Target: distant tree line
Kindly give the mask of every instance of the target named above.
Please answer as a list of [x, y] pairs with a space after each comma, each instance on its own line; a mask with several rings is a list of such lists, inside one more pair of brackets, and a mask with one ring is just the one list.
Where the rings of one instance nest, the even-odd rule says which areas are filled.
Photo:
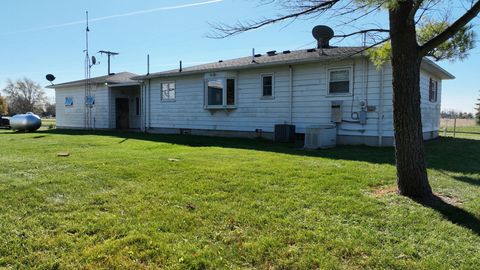
[[451, 119], [455, 118], [460, 119], [471, 119], [475, 118], [474, 114], [472, 113], [463, 112], [452, 110], [441, 111], [441, 118]]
[[23, 114], [28, 112], [32, 112], [41, 116], [55, 116], [55, 104], [49, 102], [42, 87], [39, 84], [28, 78], [21, 79], [18, 79], [14, 81], [10, 79], [7, 80], [7, 85], [0, 91], [5, 95], [0, 97], [0, 114], [5, 115]]

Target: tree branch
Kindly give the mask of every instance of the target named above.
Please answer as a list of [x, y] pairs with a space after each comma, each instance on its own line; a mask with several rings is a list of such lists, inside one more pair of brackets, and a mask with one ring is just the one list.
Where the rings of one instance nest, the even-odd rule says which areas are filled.
[[219, 39], [228, 37], [236, 35], [243, 32], [260, 28], [264, 26], [272, 24], [289, 19], [296, 18], [301, 16], [318, 12], [324, 11], [329, 9], [341, 0], [322, 0], [324, 1], [319, 1], [319, 3], [315, 5], [306, 7], [306, 9], [303, 9], [297, 12], [271, 19], [266, 19], [245, 25], [240, 23], [235, 26], [230, 27], [223, 25], [211, 25], [217, 31], [212, 35], [208, 35], [208, 37], [213, 38]]
[[354, 35], [363, 34], [371, 32], [380, 32], [389, 33], [389, 29], [364, 29], [366, 30], [362, 30], [354, 32], [348, 34], [340, 35], [336, 35], [333, 37], [338, 38], [344, 38], [349, 37]]
[[463, 27], [467, 24], [479, 14], [480, 10], [480, 1], [477, 1], [467, 12], [451, 25], [447, 28], [444, 31], [427, 42], [419, 48], [419, 53], [421, 57], [425, 56], [431, 51], [449, 39], [453, 36]]

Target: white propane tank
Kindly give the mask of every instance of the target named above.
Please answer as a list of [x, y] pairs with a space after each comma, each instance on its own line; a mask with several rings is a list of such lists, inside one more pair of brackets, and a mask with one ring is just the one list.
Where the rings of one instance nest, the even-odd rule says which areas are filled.
[[31, 132], [35, 131], [40, 128], [42, 122], [40, 117], [32, 113], [28, 113], [26, 114], [19, 114], [14, 116], [10, 118], [10, 125], [12, 129], [12, 130], [23, 131], [27, 131]]

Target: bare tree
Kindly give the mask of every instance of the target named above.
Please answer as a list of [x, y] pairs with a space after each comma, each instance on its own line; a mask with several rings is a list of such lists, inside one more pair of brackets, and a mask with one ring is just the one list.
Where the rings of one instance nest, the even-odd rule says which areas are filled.
[[[395, 141], [395, 150], [397, 174], [397, 185], [400, 194], [417, 199], [431, 198], [433, 194], [428, 179], [426, 167], [421, 118], [420, 97], [420, 67], [423, 57], [430, 56], [436, 60], [449, 59], [461, 59], [467, 56], [469, 51], [473, 46], [474, 35], [472, 31], [472, 26], [467, 24], [477, 16], [480, 10], [480, 0], [443, 1], [439, 0], [278, 0], [259, 0], [260, 4], [279, 6], [285, 13], [275, 17], [237, 23], [232, 25], [224, 24], [213, 24], [214, 31], [210, 36], [214, 38], [224, 38], [279, 22], [301, 18], [317, 18], [330, 15], [329, 19], [344, 19], [343, 25], [352, 24], [381, 12], [388, 12], [389, 24], [388, 29], [380, 27], [372, 29], [366, 28], [350, 33], [338, 36], [344, 38], [359, 34], [369, 34], [372, 38], [371, 47], [375, 47], [375, 51], [371, 55], [376, 64], [390, 60], [393, 68], [393, 98]], [[462, 15], [451, 22], [448, 10], [462, 8]]]
[[29, 112], [33, 112], [39, 114], [42, 112], [44, 103], [46, 102], [45, 92], [39, 84], [27, 78], [19, 79], [15, 81], [8, 79], [7, 82], [7, 86], [2, 90], [5, 94], [8, 101], [10, 114], [17, 114]]
[[0, 116], [3, 115], [7, 115], [8, 113], [8, 105], [5, 98], [4, 97], [0, 95]]

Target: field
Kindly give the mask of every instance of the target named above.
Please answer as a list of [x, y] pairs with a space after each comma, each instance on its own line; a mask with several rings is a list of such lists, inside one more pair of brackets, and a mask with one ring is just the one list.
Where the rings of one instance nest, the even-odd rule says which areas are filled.
[[429, 174], [433, 189], [444, 201], [421, 204], [395, 194], [395, 172], [392, 148], [340, 147], [331, 150], [305, 151], [293, 145], [278, 145], [266, 141], [132, 133], [66, 131], [45, 129], [35, 133], [0, 132], [0, 269], [287, 269], [477, 269], [480, 264], [480, 135], [470, 134], [461, 138], [443, 138], [427, 143]]

